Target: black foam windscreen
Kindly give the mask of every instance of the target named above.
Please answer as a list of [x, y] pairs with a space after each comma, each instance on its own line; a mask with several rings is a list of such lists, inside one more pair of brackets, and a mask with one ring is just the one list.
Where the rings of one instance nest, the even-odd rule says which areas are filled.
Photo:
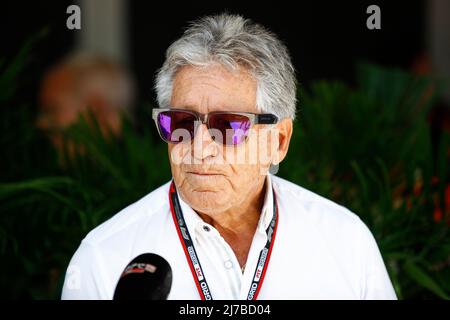
[[156, 254], [150, 253], [146, 253], [138, 256], [129, 263], [124, 270], [117, 284], [114, 295], [114, 300], [166, 300], [170, 292], [172, 281], [172, 271], [168, 262], [162, 257]]

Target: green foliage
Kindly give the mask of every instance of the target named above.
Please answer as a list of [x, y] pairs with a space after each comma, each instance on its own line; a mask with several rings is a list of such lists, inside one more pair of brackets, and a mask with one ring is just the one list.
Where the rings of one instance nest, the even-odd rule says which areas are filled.
[[[449, 268], [450, 244], [448, 225], [433, 222], [434, 198], [443, 199], [444, 189], [449, 181], [447, 152], [450, 146], [449, 135], [445, 133], [435, 166], [432, 156], [429, 127], [427, 116], [434, 100], [430, 81], [397, 69], [387, 69], [371, 65], [361, 65], [358, 70], [358, 86], [353, 88], [341, 82], [320, 81], [313, 84], [310, 91], [301, 95], [299, 118], [295, 125], [294, 133], [287, 158], [281, 165], [279, 175], [348, 207], [360, 216], [373, 232], [385, 260], [399, 298], [430, 298], [437, 297], [447, 299], [450, 295], [450, 272]], [[439, 183], [431, 183], [438, 176]]]
[[[0, 197], [2, 204], [0, 216], [2, 229], [0, 240], [1, 254], [9, 257], [12, 262], [1, 267], [16, 270], [14, 274], [29, 280], [39, 274], [43, 277], [42, 282], [57, 281], [51, 289], [24, 292], [20, 290], [27, 290], [27, 283], [12, 282], [9, 276], [0, 280], [8, 282], [7, 287], [19, 285], [18, 292], [32, 298], [57, 298], [65, 267], [83, 237], [96, 226], [152, 190], [170, 179], [170, 174], [167, 156], [167, 147], [160, 143], [150, 131], [150, 127], [138, 135], [126, 121], [121, 138], [105, 139], [97, 127], [88, 126], [86, 122], [82, 120], [67, 132], [67, 139], [81, 146], [78, 153], [60, 152], [57, 164], [52, 175], [12, 182], [0, 183]], [[21, 167], [31, 174], [39, 164], [35, 163], [30, 167]], [[48, 279], [50, 275], [56, 279]]]
[[10, 100], [17, 91], [17, 86], [18, 78], [23, 72], [26, 65], [29, 61], [30, 51], [34, 44], [48, 33], [48, 29], [43, 29], [33, 37], [32, 37], [26, 42], [18, 53], [10, 63], [6, 64], [4, 58], [0, 57], [0, 103]]
[[1, 69], [0, 80], [0, 93], [8, 93], [0, 103], [0, 115], [2, 130], [0, 141], [2, 149], [2, 169], [0, 183], [0, 258], [2, 262], [0, 276], [1, 298], [59, 298], [65, 268], [81, 240], [90, 230], [136, 200], [170, 179], [170, 173], [167, 156], [167, 147], [161, 143], [153, 129], [150, 114], [143, 114], [141, 121], [149, 123], [138, 133], [128, 119], [124, 119], [122, 134], [118, 137], [106, 139], [96, 124], [88, 126], [83, 118], [65, 133], [67, 139], [82, 146], [83, 153], [73, 154], [63, 150], [55, 150], [45, 135], [35, 127], [36, 113], [30, 106], [32, 102], [20, 95], [21, 79], [17, 72], [24, 70], [30, 47], [28, 43], [22, 51]]
[[[449, 269], [450, 243], [447, 224], [433, 222], [434, 197], [441, 197], [449, 176], [446, 153], [450, 145], [449, 135], [444, 136], [437, 161], [433, 162], [429, 129], [426, 117], [433, 99], [429, 94], [430, 82], [401, 71], [363, 64], [358, 70], [358, 86], [353, 88], [341, 82], [323, 81], [314, 83], [308, 92], [301, 92], [299, 113], [288, 156], [281, 165], [279, 175], [346, 206], [359, 215], [371, 229], [378, 242], [399, 298], [450, 298], [450, 278]], [[3, 151], [0, 187], [0, 252], [1, 260], [0, 279], [1, 295], [6, 298], [58, 298], [66, 266], [81, 240], [90, 230], [136, 200], [170, 179], [166, 145], [161, 143], [153, 126], [149, 112], [141, 112], [137, 121], [145, 124], [140, 131], [126, 118], [120, 136], [103, 135], [92, 117], [83, 118], [65, 133], [66, 141], [71, 141], [67, 148], [56, 151], [45, 136], [36, 128], [32, 103], [18, 93], [29, 50], [27, 44], [19, 55], [7, 64], [5, 60], [0, 61], [0, 106], [2, 133], [0, 142]], [[440, 178], [439, 183], [429, 184], [436, 175]], [[421, 182], [420, 192], [413, 193], [415, 186]], [[144, 106], [143, 110], [150, 110], [150, 106]], [[74, 154], [71, 145], [76, 145]]]

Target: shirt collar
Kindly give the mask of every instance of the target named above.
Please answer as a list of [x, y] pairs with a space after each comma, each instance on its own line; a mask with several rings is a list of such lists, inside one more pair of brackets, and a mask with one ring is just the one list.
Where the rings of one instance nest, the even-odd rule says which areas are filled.
[[269, 173], [266, 177], [266, 182], [265, 197], [263, 206], [261, 212], [261, 217], [258, 226], [258, 228], [262, 228], [261, 232], [262, 231], [265, 233], [266, 230], [269, 226], [273, 217], [273, 194], [271, 176]]
[[[217, 231], [214, 227], [203, 221], [199, 215], [182, 199], [178, 193], [177, 194], [186, 224], [190, 233], [191, 237], [196, 238], [196, 231], [198, 231], [205, 227], [209, 228], [212, 234], [218, 235]], [[266, 187], [264, 200], [260, 218], [257, 228], [257, 232], [266, 234], [266, 230], [269, 226], [273, 217], [273, 196], [271, 176], [272, 175], [268, 174], [265, 180]]]

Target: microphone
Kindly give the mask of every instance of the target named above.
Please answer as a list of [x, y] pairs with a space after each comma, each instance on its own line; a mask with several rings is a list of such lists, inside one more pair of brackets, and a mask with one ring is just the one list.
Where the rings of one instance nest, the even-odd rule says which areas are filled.
[[170, 291], [172, 283], [172, 270], [168, 262], [162, 257], [156, 254], [150, 253], [146, 253], [138, 256], [129, 263], [124, 270], [117, 284], [114, 295], [113, 300], [166, 300]]

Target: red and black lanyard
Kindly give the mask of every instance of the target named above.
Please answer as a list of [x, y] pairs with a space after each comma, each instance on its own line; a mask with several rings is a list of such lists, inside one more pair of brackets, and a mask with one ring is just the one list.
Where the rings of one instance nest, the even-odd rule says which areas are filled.
[[[186, 224], [178, 198], [174, 182], [172, 181], [169, 192], [169, 198], [172, 215], [174, 222], [189, 265], [195, 281], [200, 296], [202, 300], [213, 300], [212, 296], [199, 260], [191, 237]], [[266, 230], [267, 240], [265, 247], [261, 250], [256, 268], [247, 298], [247, 300], [256, 300], [260, 291], [263, 282], [265, 277], [277, 231], [278, 219], [278, 210], [275, 191], [273, 189], [273, 216], [271, 222]]]

